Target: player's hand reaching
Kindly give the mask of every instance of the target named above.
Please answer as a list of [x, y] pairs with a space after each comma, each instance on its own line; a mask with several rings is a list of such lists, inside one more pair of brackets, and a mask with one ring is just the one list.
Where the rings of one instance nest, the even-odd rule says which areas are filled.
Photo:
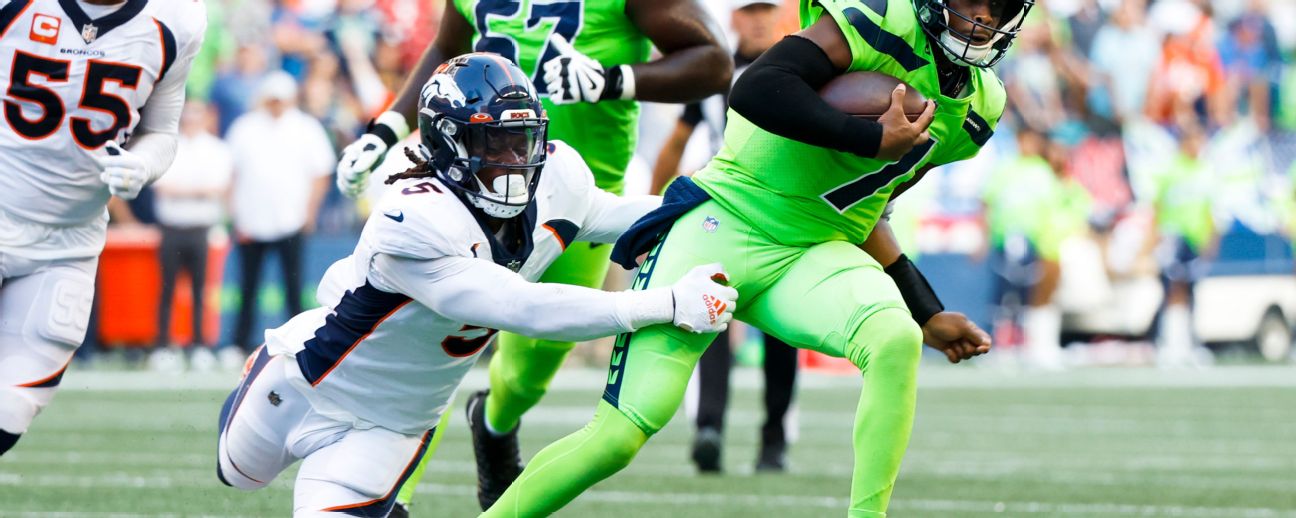
[[681, 329], [698, 334], [718, 333], [727, 329], [728, 323], [732, 320], [738, 294], [737, 289], [727, 286], [728, 278], [719, 262], [693, 268], [671, 287], [674, 305], [673, 324]]
[[143, 187], [147, 184], [151, 177], [147, 164], [140, 157], [121, 147], [114, 141], [109, 141], [105, 146], [106, 155], [96, 157], [101, 170], [100, 178], [108, 187], [111, 194], [125, 200], [132, 200], [138, 196]]
[[633, 77], [628, 65], [624, 65], [606, 68], [596, 60], [578, 51], [562, 36], [556, 33], [549, 38], [549, 45], [557, 51], [558, 55], [543, 64], [544, 74], [543, 79], [551, 101], [556, 104], [567, 104], [581, 102], [592, 103], [612, 99], [626, 99], [633, 98]]
[[888, 161], [897, 161], [915, 147], [928, 141], [930, 136], [927, 130], [934, 118], [935, 103], [928, 101], [922, 113], [915, 122], [910, 122], [904, 110], [904, 102], [907, 86], [901, 82], [892, 90], [890, 107], [879, 117], [877, 122], [882, 125], [882, 136], [876, 158]]
[[922, 328], [924, 341], [928, 345], [944, 353], [952, 364], [989, 352], [991, 345], [990, 336], [961, 313], [944, 311], [931, 317]]
[[345, 148], [336, 168], [336, 185], [343, 194], [354, 199], [366, 190], [368, 175], [381, 163], [389, 148], [409, 133], [408, 125], [401, 114], [389, 111], [382, 114], [371, 122], [366, 133]]

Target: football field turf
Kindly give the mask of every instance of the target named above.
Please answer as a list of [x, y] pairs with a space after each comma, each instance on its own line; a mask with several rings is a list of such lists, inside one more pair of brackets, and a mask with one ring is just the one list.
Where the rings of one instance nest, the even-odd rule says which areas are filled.
[[[927, 368], [922, 371], [918, 419], [891, 508], [891, 516], [1107, 516], [1296, 517], [1296, 368], [1230, 367], [1204, 371], [1170, 372], [1151, 370], [1095, 369], [1059, 374], [1014, 374], [976, 368]], [[221, 401], [236, 381], [234, 374], [161, 375], [149, 372], [97, 372], [73, 369], [64, 380], [65, 389], [14, 450], [0, 460], [0, 516], [288, 516], [294, 467], [264, 490], [248, 493], [220, 486], [214, 473], [215, 423]], [[797, 399], [800, 435], [790, 451], [790, 473], [778, 475], [752, 473], [761, 414], [758, 373], [748, 368], [735, 374], [734, 404], [729, 417], [723, 476], [698, 476], [687, 459], [691, 431], [682, 413], [648, 445], [628, 469], [583, 496], [558, 516], [641, 517], [844, 517], [851, 469], [850, 436], [859, 382], [854, 376], [804, 375]], [[454, 420], [420, 487], [414, 517], [474, 516], [475, 467], [462, 414], [463, 393], [485, 386], [485, 370], [475, 368], [454, 408]], [[602, 371], [564, 370], [549, 397], [526, 418], [522, 431], [524, 456], [586, 423], [600, 395]]]

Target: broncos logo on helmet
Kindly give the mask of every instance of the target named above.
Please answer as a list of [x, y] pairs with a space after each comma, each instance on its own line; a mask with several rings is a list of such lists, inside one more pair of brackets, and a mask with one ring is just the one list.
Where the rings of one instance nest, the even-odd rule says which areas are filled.
[[547, 155], [547, 119], [534, 87], [527, 77], [516, 65], [497, 55], [488, 53], [471, 53], [456, 57], [441, 65], [421, 90], [419, 121], [422, 142], [431, 155], [431, 164], [438, 178], [487, 215], [498, 218], [512, 218], [523, 212], [532, 199]]

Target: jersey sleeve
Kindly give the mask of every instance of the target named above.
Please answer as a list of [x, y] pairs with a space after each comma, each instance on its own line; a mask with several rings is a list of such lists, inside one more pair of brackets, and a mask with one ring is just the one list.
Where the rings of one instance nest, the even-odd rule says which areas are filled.
[[561, 141], [553, 141], [545, 171], [552, 183], [552, 189], [561, 196], [569, 198], [571, 203], [581, 206], [582, 217], [574, 240], [599, 243], [614, 243], [620, 235], [641, 217], [661, 205], [661, 197], [644, 195], [620, 197], [597, 187], [592, 172], [577, 151]]
[[140, 111], [139, 129], [145, 132], [174, 134], [178, 132], [179, 120], [185, 98], [185, 84], [194, 60], [201, 47], [207, 25], [206, 11], [203, 2], [167, 2], [167, 10], [154, 18], [157, 28], [163, 63], [163, 74]]
[[830, 16], [839, 28], [850, 49], [851, 64], [847, 71], [873, 70], [885, 72], [898, 77], [900, 72], [914, 70], [929, 63], [914, 50], [914, 43], [921, 32], [909, 0], [802, 0], [802, 24], [807, 27], [825, 15]]
[[[402, 293], [446, 318], [471, 325], [507, 331], [542, 339], [566, 341], [581, 341], [633, 331], [637, 325], [670, 321], [673, 303], [667, 291], [608, 292], [571, 285], [529, 282], [511, 270], [482, 259], [457, 257], [423, 260], [377, 255], [371, 263], [369, 280], [382, 290]], [[645, 303], [652, 307], [647, 311], [641, 310]]]

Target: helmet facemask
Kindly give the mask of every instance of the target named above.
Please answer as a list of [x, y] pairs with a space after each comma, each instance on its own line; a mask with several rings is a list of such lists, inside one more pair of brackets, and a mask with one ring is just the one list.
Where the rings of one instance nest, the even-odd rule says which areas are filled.
[[434, 164], [444, 175], [450, 186], [460, 192], [470, 204], [482, 210], [487, 216], [504, 219], [516, 217], [524, 211], [533, 198], [540, 171], [545, 162], [547, 142], [546, 135], [547, 120], [526, 112], [524, 117], [495, 121], [470, 122], [465, 124], [446, 118], [433, 116], [425, 118], [437, 128], [427, 128], [441, 135], [439, 150], [434, 150]]
[[[1019, 32], [1026, 15], [1034, 4], [1035, 0], [990, 0], [990, 11], [998, 22], [998, 27], [977, 21], [947, 5], [948, 0], [915, 0], [919, 19], [924, 29], [937, 43], [953, 63], [984, 68], [993, 66], [1002, 58]], [[972, 27], [970, 32], [956, 31], [951, 24], [951, 17], [956, 17]]]

